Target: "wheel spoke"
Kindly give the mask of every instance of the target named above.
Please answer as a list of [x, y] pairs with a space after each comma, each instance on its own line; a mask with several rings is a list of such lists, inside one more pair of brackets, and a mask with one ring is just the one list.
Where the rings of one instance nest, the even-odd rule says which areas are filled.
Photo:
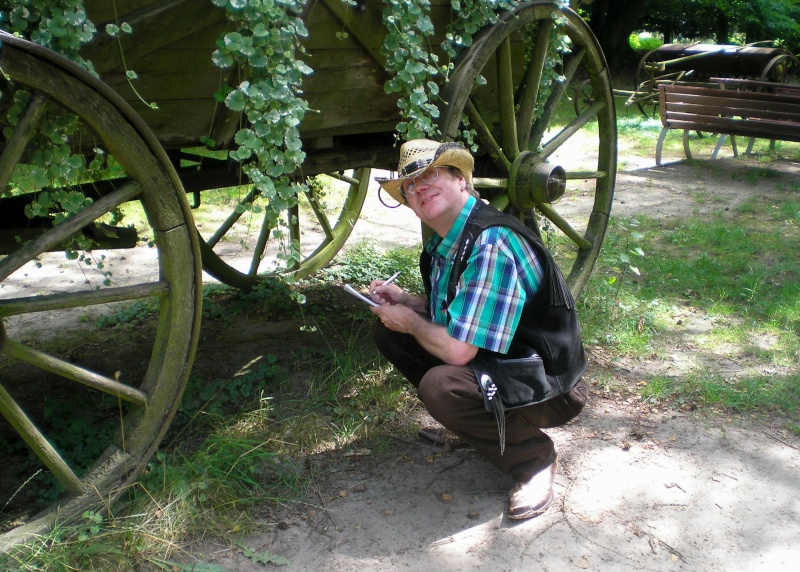
[[39, 120], [44, 110], [49, 97], [44, 92], [35, 91], [32, 95], [11, 137], [6, 144], [0, 159], [0, 191], [5, 190], [11, 178], [14, 168], [19, 162]]
[[607, 104], [603, 101], [597, 101], [578, 117], [577, 117], [566, 126], [555, 136], [546, 143], [539, 154], [542, 159], [545, 159], [552, 154], [591, 120], [596, 117], [599, 113]]
[[548, 204], [540, 204], [535, 207], [577, 246], [579, 250], [590, 250], [593, 244], [585, 238], [576, 230]]
[[467, 101], [465, 111], [473, 128], [474, 128], [483, 147], [488, 153], [497, 167], [503, 169], [508, 173], [511, 169], [511, 163], [504, 153], [501, 147], [497, 142], [483, 118], [471, 99]]
[[602, 171], [566, 171], [566, 179], [571, 180], [604, 179], [608, 177], [608, 172]]
[[496, 54], [498, 93], [502, 146], [505, 156], [511, 161], [519, 155], [516, 120], [515, 113], [514, 90], [510, 36], [502, 42]]
[[13, 399], [1, 384], [0, 386], [0, 411], [26, 443], [56, 477], [69, 493], [78, 494], [85, 492], [85, 488], [77, 476], [62, 457]]
[[327, 215], [322, 209], [313, 187], [308, 185], [308, 191], [305, 193], [310, 206], [328, 241], [333, 238], [333, 230]]
[[4, 280], [28, 261], [57, 245], [67, 240], [82, 228], [115, 208], [137, 196], [141, 191], [141, 187], [137, 181], [131, 181], [112, 193], [96, 201], [92, 205], [76, 214], [66, 221], [56, 226], [39, 238], [31, 242], [5, 258], [0, 264], [0, 281]]
[[524, 77], [523, 90], [519, 98], [519, 109], [517, 116], [519, 143], [519, 149], [527, 149], [530, 138], [530, 130], [533, 123], [533, 117], [538, 99], [540, 85], [549, 41], [553, 28], [553, 21], [543, 20], [537, 25], [536, 39], [529, 64]]
[[[235, 208], [231, 214], [227, 218], [212, 236], [206, 241], [208, 245], [213, 248], [218, 242], [238, 221], [245, 212], [247, 212], [245, 208]], [[246, 196], [239, 203], [239, 205], [244, 205], [251, 204], [260, 193], [254, 185]]]
[[530, 142], [530, 149], [534, 149], [538, 147], [547, 128], [550, 124], [557, 109], [559, 104], [566, 93], [566, 90], [574, 76], [581, 62], [586, 54], [586, 48], [580, 48], [571, 58], [564, 71], [565, 81], [562, 82], [555, 86], [547, 101], [544, 106], [542, 114], [537, 120], [531, 129]]
[[272, 213], [269, 209], [265, 209], [264, 218], [251, 260], [251, 264], [248, 273], [251, 276], [256, 276], [267, 245], [273, 226], [269, 224]]
[[110, 288], [81, 292], [55, 294], [0, 300], [0, 317], [36, 312], [67, 309], [123, 301], [146, 298], [156, 296], [165, 296], [169, 294], [169, 284], [165, 281], [154, 282], [122, 287]]
[[[300, 225], [299, 208], [298, 204], [295, 204], [288, 209], [289, 242], [290, 240], [289, 248], [296, 244], [298, 249], [302, 247], [301, 240], [301, 232]], [[292, 265], [291, 270], [296, 270], [299, 266], [301, 260], [299, 260]]]
[[146, 393], [132, 387], [45, 353], [11, 340], [6, 340], [4, 349], [4, 353], [10, 357], [71, 380], [93, 388], [138, 405], [143, 405], [147, 403], [148, 397]]

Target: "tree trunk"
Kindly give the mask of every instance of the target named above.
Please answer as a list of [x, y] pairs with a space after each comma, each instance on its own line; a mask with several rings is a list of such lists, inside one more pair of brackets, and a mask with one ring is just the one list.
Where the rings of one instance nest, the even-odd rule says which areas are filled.
[[717, 11], [716, 34], [716, 40], [717, 44], [727, 44], [729, 40], [730, 30], [730, 23], [726, 14], [721, 11]]
[[641, 18], [644, 14], [645, 0], [595, 0], [588, 7], [590, 14], [590, 26], [598, 39], [609, 65], [614, 66], [622, 64], [626, 60], [635, 60], [636, 58], [629, 46], [628, 39], [630, 35], [636, 28]]

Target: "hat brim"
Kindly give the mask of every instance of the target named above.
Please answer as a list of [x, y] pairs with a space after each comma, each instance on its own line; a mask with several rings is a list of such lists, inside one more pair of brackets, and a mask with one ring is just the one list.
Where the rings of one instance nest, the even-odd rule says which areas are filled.
[[403, 173], [401, 177], [389, 178], [375, 178], [380, 185], [393, 199], [402, 204], [408, 204], [403, 196], [401, 187], [404, 181], [414, 178], [429, 168], [436, 166], [453, 167], [459, 170], [465, 178], [469, 188], [472, 188], [472, 173], [474, 162], [472, 155], [461, 145], [457, 143], [443, 143], [437, 150], [433, 160], [410, 172]]

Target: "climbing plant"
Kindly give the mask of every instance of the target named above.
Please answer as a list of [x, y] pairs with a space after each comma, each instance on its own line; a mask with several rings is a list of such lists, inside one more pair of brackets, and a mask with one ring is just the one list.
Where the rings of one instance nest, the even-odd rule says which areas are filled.
[[[216, 96], [220, 104], [242, 114], [243, 120], [234, 138], [236, 145], [229, 157], [241, 162], [243, 173], [254, 186], [259, 200], [240, 204], [237, 208], [263, 211], [265, 223], [282, 240], [282, 217], [297, 201], [298, 194], [306, 189], [305, 183], [293, 177], [305, 159], [299, 128], [309, 108], [302, 91], [303, 78], [313, 72], [304, 62], [303, 40], [309, 35], [302, 18], [306, 0], [210, 0], [213, 5], [225, 11], [233, 26], [219, 37], [212, 58], [217, 67], [237, 69], [238, 80], [220, 89]], [[472, 44], [477, 31], [497, 21], [498, 15], [519, 5], [517, 0], [451, 0], [451, 14], [440, 46], [431, 45], [434, 34], [430, 0], [387, 0], [383, 18], [387, 30], [382, 51], [391, 78], [385, 84], [386, 93], [398, 94], [399, 121], [396, 127], [397, 139], [440, 136], [436, 123], [441, 103], [439, 89], [446, 83], [458, 53]], [[97, 31], [83, 9], [83, 0], [6, 0], [6, 9], [0, 12], [0, 27], [58, 51], [92, 71], [92, 65], [80, 56], [80, 46], [92, 40]], [[87, 180], [114, 163], [100, 148], [90, 160], [71, 153], [67, 141], [77, 128], [68, 119], [58, 123], [43, 123], [45, 151], [31, 156], [33, 186], [38, 189], [65, 187], [65, 182]], [[86, 205], [79, 196], [49, 191], [40, 194], [28, 211], [29, 217], [60, 211], [68, 216]], [[559, 79], [554, 63], [567, 48], [555, 33], [551, 41], [549, 62], [543, 77], [542, 94]], [[14, 128], [26, 96], [22, 94], [2, 102], [6, 131]], [[135, 32], [127, 23], [118, 22], [107, 25], [105, 32], [114, 37]], [[299, 259], [298, 247], [284, 242], [283, 257], [290, 266]], [[472, 145], [473, 134], [465, 118], [462, 136], [467, 145]], [[137, 78], [134, 70], [125, 70], [129, 82]], [[359, 9], [353, 0], [340, 0], [353, 9]]]
[[[282, 213], [295, 204], [304, 184], [293, 181], [290, 175], [301, 166], [305, 158], [299, 132], [299, 126], [308, 108], [301, 91], [303, 77], [312, 71], [299, 57], [304, 51], [300, 41], [309, 34], [300, 16], [304, 4], [303, 0], [276, 0], [272, 2], [257, 0], [211, 0], [215, 5], [224, 9], [237, 25], [235, 31], [224, 33], [218, 40], [213, 60], [219, 67], [226, 68], [236, 64], [241, 75], [238, 85], [224, 87], [217, 96], [231, 110], [243, 113], [247, 121], [234, 136], [239, 148], [232, 151], [232, 157], [243, 162], [243, 170], [266, 204], [265, 223], [282, 238], [278, 223]], [[300, 259], [297, 245], [292, 244], [279, 255], [290, 265]], [[243, 204], [239, 208], [253, 208], [252, 203]]]

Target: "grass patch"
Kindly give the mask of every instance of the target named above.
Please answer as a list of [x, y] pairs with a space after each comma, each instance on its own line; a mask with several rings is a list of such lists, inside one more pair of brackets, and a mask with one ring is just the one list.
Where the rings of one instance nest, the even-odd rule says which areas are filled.
[[[597, 266], [579, 302], [587, 345], [599, 345], [615, 359], [655, 359], [669, 353], [675, 345], [689, 345], [696, 366], [684, 374], [652, 377], [640, 393], [643, 399], [654, 402], [737, 411], [765, 411], [778, 409], [790, 417], [799, 414], [797, 365], [800, 355], [800, 281], [795, 256], [800, 246], [800, 230], [793, 215], [797, 204], [777, 207], [754, 198], [743, 211], [747, 216], [737, 221], [719, 216], [708, 218], [691, 217], [674, 222], [638, 218], [633, 232], [629, 221], [613, 219]], [[729, 378], [701, 365], [722, 359], [731, 360], [741, 366], [741, 373]], [[636, 271], [622, 261], [634, 258], [633, 235], [642, 255], [635, 256]]]

